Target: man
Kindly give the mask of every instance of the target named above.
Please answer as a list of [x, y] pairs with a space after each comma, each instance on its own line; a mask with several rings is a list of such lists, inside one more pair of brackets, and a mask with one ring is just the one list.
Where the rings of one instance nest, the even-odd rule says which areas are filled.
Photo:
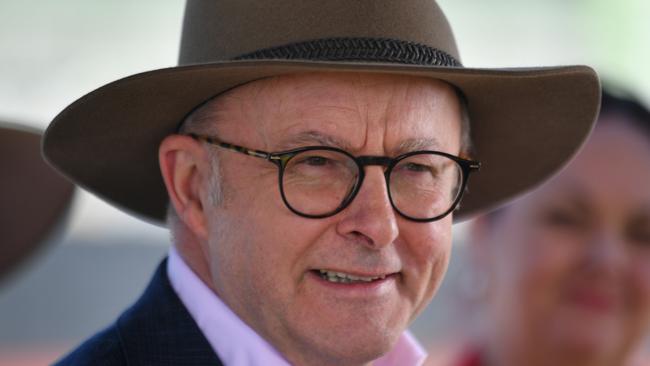
[[[431, 0], [291, 1], [189, 1], [186, 9], [179, 67], [136, 75], [102, 87], [67, 107], [48, 129], [43, 149], [50, 162], [72, 179], [117, 206], [153, 221], [167, 220], [174, 245], [141, 299], [112, 325], [65, 358], [60, 364], [178, 364], [417, 365], [425, 355], [405, 330], [434, 294], [446, 269], [450, 251], [452, 218], [457, 220], [490, 208], [540, 182], [564, 164], [586, 137], [597, 112], [599, 91], [597, 76], [587, 67], [510, 70], [483, 70], [462, 68], [448, 23], [437, 5]], [[468, 177], [480, 164], [470, 159], [471, 150], [485, 166], [468, 187]], [[458, 205], [466, 187], [471, 193]]]

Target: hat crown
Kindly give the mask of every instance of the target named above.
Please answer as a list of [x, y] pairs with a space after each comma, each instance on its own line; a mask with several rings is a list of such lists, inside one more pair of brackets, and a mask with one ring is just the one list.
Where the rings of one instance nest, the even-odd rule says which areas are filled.
[[432, 0], [283, 0], [271, 1], [249, 0], [187, 0], [180, 51], [179, 64], [186, 65], [230, 60], [262, 50], [305, 42], [331, 39], [392, 40], [423, 45], [448, 55], [460, 62], [456, 44], [449, 23], [439, 6]]

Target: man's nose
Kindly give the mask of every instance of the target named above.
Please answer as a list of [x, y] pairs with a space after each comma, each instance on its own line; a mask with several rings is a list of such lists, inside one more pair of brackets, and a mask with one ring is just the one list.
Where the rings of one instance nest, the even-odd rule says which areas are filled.
[[349, 206], [340, 213], [341, 218], [337, 225], [337, 230], [340, 234], [360, 242], [369, 247], [378, 249], [390, 244], [397, 238], [399, 232], [396, 215], [390, 202], [383, 168], [379, 166], [366, 167], [365, 177], [358, 193]]

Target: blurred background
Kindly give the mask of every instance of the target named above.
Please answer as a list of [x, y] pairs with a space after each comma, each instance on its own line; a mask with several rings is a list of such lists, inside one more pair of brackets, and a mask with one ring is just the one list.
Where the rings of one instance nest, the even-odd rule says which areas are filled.
[[[157, 264], [165, 256], [169, 243], [167, 231], [126, 215], [87, 193], [78, 190], [64, 227], [52, 235], [47, 246], [0, 283], [0, 365], [47, 364], [110, 322], [139, 295]], [[153, 1], [33, 0], [12, 1], [4, 0], [0, 2], [0, 119], [16, 121], [44, 129], [57, 113], [79, 97], [106, 83], [139, 72], [176, 65], [184, 0]], [[605, 80], [624, 85], [646, 102], [650, 102], [650, 21], [650, 2], [643, 0], [623, 0], [615, 2], [603, 0], [491, 1], [439, 0], [455, 31], [464, 65], [475, 67], [505, 67], [571, 64], [587, 64], [595, 68]], [[438, 296], [413, 326], [413, 330], [426, 345], [456, 332], [458, 310], [449, 305], [463, 290], [462, 270], [464, 230], [462, 224], [455, 227], [454, 255], [446, 281]]]

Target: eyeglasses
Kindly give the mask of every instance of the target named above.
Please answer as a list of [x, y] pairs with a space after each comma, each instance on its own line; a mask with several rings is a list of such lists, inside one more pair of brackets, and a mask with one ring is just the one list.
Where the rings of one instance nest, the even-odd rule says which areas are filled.
[[392, 206], [402, 217], [418, 222], [430, 222], [443, 218], [457, 207], [465, 190], [470, 173], [479, 170], [480, 163], [437, 151], [415, 151], [403, 154], [393, 158], [382, 156], [362, 156], [356, 157], [341, 149], [325, 146], [308, 146], [280, 152], [266, 152], [224, 142], [212, 137], [189, 134], [194, 139], [251, 156], [265, 159], [277, 166], [279, 170], [279, 188], [284, 203], [292, 212], [300, 216], [310, 218], [325, 218], [336, 214], [347, 207], [359, 191], [365, 176], [364, 167], [374, 165], [383, 166], [389, 199]]

